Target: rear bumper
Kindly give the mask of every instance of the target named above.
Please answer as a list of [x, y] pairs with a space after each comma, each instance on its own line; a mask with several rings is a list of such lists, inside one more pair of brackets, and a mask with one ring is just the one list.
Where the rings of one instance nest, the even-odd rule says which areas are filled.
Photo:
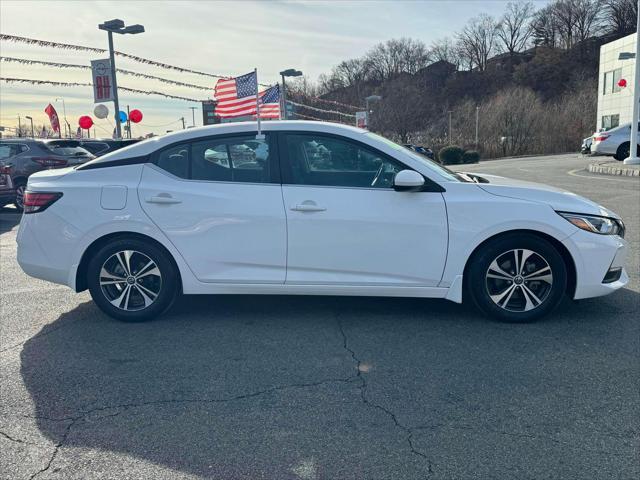
[[[21, 221], [16, 240], [18, 245], [17, 252], [17, 261], [24, 272], [33, 277], [44, 280], [73, 287], [69, 282], [72, 260], [72, 253], [79, 237], [79, 232], [71, 225], [64, 221], [49, 208], [46, 212], [23, 215]], [[48, 232], [44, 236], [42, 232]]]
[[[563, 243], [569, 250], [574, 260], [576, 269], [576, 286], [574, 299], [581, 299], [601, 296], [609, 294], [625, 286], [629, 280], [628, 274], [624, 269], [628, 247], [627, 242], [620, 237], [616, 236], [599, 235], [580, 230], [568, 237]], [[609, 269], [622, 268], [620, 276], [615, 282], [603, 283]]]

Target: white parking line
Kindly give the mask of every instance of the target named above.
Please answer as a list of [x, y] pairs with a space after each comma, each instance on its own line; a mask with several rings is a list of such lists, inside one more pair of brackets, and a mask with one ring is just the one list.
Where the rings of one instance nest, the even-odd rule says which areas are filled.
[[597, 175], [580, 175], [575, 172], [584, 171], [586, 171], [582, 168], [578, 168], [567, 172], [568, 174], [573, 176], [591, 179], [602, 180], [614, 181], [621, 182], [628, 182], [628, 179], [632, 179], [634, 177], [626, 177], [626, 179], [618, 178], [609, 178]]

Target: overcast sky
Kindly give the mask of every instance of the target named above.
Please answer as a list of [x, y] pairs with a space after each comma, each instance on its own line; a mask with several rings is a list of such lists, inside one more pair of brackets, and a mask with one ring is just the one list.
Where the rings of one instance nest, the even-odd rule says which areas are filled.
[[[429, 44], [436, 39], [451, 35], [462, 28], [468, 19], [481, 13], [500, 16], [507, 2], [499, 0], [401, 1], [232, 1], [80, 1], [40, 1], [36, 2], [1, 0], [0, 5], [0, 29], [2, 33], [72, 44], [107, 48], [106, 33], [97, 29], [98, 22], [119, 17], [129, 24], [142, 23], [147, 31], [142, 35], [115, 36], [116, 50], [165, 63], [215, 74], [236, 75], [258, 68], [260, 83], [277, 82], [279, 70], [293, 67], [301, 70], [313, 81], [340, 61], [361, 55], [378, 42], [404, 36], [419, 39]], [[39, 86], [0, 83], [0, 124], [14, 126], [18, 115], [32, 115], [36, 124], [47, 121], [43, 109], [51, 101], [62, 115], [62, 103], [54, 101], [56, 97], [65, 97], [67, 119], [75, 129], [79, 115], [93, 114], [92, 88]], [[121, 92], [121, 104], [142, 110], [145, 118], [133, 135], [151, 131], [161, 133], [168, 129], [181, 128], [180, 117], [184, 116], [191, 125], [190, 102], [135, 95]], [[5, 56], [89, 65], [90, 60], [104, 55], [37, 47], [2, 41], [0, 45], [0, 55]], [[65, 69], [0, 62], [0, 76], [64, 81], [91, 82], [90, 71]], [[213, 87], [215, 80], [207, 77], [180, 73], [116, 58], [117, 67], [182, 81]], [[207, 99], [207, 92], [121, 75], [117, 79], [121, 86], [160, 91], [198, 99]], [[98, 119], [98, 136], [112, 131], [112, 122]], [[201, 112], [199, 108], [196, 113], [196, 124], [201, 124]], [[547, 2], [539, 0], [538, 7]]]

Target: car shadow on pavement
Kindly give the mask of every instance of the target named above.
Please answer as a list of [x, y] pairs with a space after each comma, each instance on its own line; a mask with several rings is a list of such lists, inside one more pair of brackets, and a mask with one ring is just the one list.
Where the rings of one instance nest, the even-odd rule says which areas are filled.
[[17, 212], [15, 208], [7, 207], [0, 207], [0, 233], [4, 233], [12, 230], [15, 226], [19, 224], [21, 219], [22, 214]]
[[[442, 421], [451, 407], [452, 397], [479, 396], [476, 361], [492, 372], [482, 383], [505, 374], [525, 390], [532, 387], [509, 371], [520, 368], [524, 379], [531, 378], [539, 367], [534, 355], [556, 355], [557, 345], [595, 343], [604, 347], [623, 315], [638, 308], [638, 293], [625, 289], [603, 301], [565, 302], [554, 315], [544, 321], [525, 325], [498, 324], [479, 317], [473, 310], [443, 301], [387, 298], [240, 296], [209, 296], [183, 297], [168, 314], [155, 321], [137, 324], [120, 323], [103, 315], [91, 302], [84, 303], [57, 319], [24, 344], [21, 354], [21, 374], [33, 404], [33, 414], [41, 432], [58, 446], [52, 468], [60, 469], [59, 475], [87, 479], [93, 470], [108, 471], [111, 478], [124, 477], [143, 460], [151, 478], [171, 471], [217, 478], [300, 478], [299, 469], [311, 469], [316, 475], [303, 478], [350, 478], [389, 477], [391, 472], [402, 472], [405, 479], [425, 472], [425, 459], [407, 449], [406, 434], [387, 413], [362, 402], [360, 375], [375, 379], [386, 404], [400, 419], [416, 405], [429, 404], [415, 421], [424, 424]], [[395, 392], [414, 398], [413, 402], [394, 404]], [[69, 454], [70, 447], [94, 450], [90, 456]], [[497, 403], [499, 396], [474, 401]], [[482, 413], [482, 404], [472, 416]]]

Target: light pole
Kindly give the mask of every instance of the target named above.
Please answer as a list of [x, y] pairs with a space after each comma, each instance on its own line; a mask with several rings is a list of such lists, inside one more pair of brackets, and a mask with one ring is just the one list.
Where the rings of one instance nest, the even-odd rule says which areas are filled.
[[30, 116], [25, 116], [29, 121], [30, 119], [31, 129], [31, 137], [34, 138], [34, 133], [33, 118]]
[[282, 80], [282, 106], [283, 112], [280, 114], [285, 121], [287, 119], [286, 96], [286, 88], [285, 77], [295, 77], [300, 76], [304, 73], [298, 70], [290, 68], [291, 69], [284, 70], [280, 72]]
[[478, 149], [479, 137], [479, 111], [480, 107], [476, 105], [476, 115], [475, 134], [475, 144], [476, 150]]
[[116, 131], [116, 138], [122, 138], [120, 121], [119, 116], [119, 104], [117, 87], [116, 72], [113, 43], [113, 33], [124, 34], [137, 34], [145, 32], [144, 26], [138, 24], [127, 26], [125, 27], [124, 21], [118, 19], [114, 19], [98, 25], [99, 30], [107, 31], [109, 48], [110, 62], [114, 96], [115, 119]]
[[195, 112], [198, 107], [192, 106], [193, 107], [189, 107], [192, 111], [192, 126], [195, 127]]
[[372, 95], [365, 98], [366, 106], [366, 121], [367, 129], [369, 129], [370, 125], [370, 114], [374, 113], [370, 110], [370, 102], [375, 101], [380, 101], [382, 100], [382, 96], [376, 95]]
[[[65, 124], [65, 137], [67, 137], [67, 132], [68, 130], [70, 134], [70, 126], [67, 120], [66, 114], [66, 110], [65, 101], [63, 97], [60, 97], [55, 99], [56, 103], [57, 102], [61, 99], [63, 106], [63, 116]], [[59, 130], [59, 137], [61, 137], [61, 133]]]
[[619, 60], [635, 58], [635, 68], [633, 100], [630, 141], [629, 156], [625, 159], [623, 163], [629, 165], [636, 165], [640, 164], [640, 157], [638, 157], [638, 130], [640, 122], [640, 34], [640, 10], [639, 8], [637, 18], [636, 45], [635, 54], [624, 52], [619, 55]]

